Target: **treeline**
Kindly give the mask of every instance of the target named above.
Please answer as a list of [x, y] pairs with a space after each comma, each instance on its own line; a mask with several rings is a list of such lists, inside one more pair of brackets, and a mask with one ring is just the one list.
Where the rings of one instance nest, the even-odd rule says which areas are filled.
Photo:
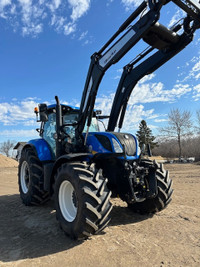
[[[168, 158], [177, 158], [179, 154], [179, 147], [176, 139], [169, 140], [163, 139], [165, 140], [159, 139], [157, 143], [158, 145], [158, 147], [154, 147], [154, 148], [152, 152], [154, 156], [160, 156]], [[200, 160], [200, 136], [196, 137], [190, 137], [182, 139], [181, 143], [182, 149], [182, 151], [181, 156], [184, 158], [195, 157], [195, 160], [198, 161]]]
[[164, 128], [160, 128], [160, 132], [161, 134], [159, 138], [152, 135], [152, 131], [147, 125], [146, 121], [142, 120], [139, 126], [139, 129], [136, 134], [141, 149], [143, 144], [150, 145], [152, 151], [155, 156], [161, 156], [169, 158], [179, 158], [180, 160], [183, 158], [195, 157], [195, 160], [200, 160], [200, 110], [196, 111], [196, 120], [194, 123], [192, 120], [192, 114], [188, 111], [182, 111], [178, 109], [172, 109], [168, 115], [168, 124]]

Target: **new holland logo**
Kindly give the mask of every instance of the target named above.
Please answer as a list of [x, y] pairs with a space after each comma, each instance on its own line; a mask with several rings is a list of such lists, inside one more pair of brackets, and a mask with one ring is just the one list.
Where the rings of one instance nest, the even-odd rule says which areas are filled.
[[129, 139], [129, 136], [125, 134], [124, 137], [125, 139]]

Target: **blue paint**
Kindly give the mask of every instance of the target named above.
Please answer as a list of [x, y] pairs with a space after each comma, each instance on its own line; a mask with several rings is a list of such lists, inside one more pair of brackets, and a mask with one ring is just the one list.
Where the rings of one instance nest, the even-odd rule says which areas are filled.
[[[117, 137], [113, 134], [109, 132], [89, 132], [87, 140], [87, 143], [86, 143], [90, 150], [90, 147], [94, 155], [94, 153], [110, 153], [112, 152], [115, 153], [113, 145], [113, 143], [112, 139], [115, 139], [118, 143], [119, 145], [122, 149], [123, 151], [123, 148], [120, 142]], [[95, 136], [95, 134], [106, 136], [109, 140], [111, 144], [112, 150], [113, 151], [110, 151], [104, 148], [99, 141]], [[138, 142], [135, 136], [133, 135], [132, 135], [135, 141], [136, 145], [136, 154], [133, 156], [126, 156], [126, 159], [129, 160], [135, 160], [139, 158], [138, 149]], [[124, 157], [118, 157], [123, 160], [124, 160]], [[84, 135], [85, 137], [85, 134]]]
[[40, 138], [38, 139], [30, 140], [28, 143], [33, 145], [36, 149], [38, 157], [40, 161], [48, 161], [53, 159], [53, 155], [52, 155], [48, 144], [44, 139]]
[[[92, 154], [101, 153], [115, 153], [112, 139], [115, 139], [123, 151], [123, 148], [120, 142], [117, 137], [113, 134], [109, 132], [90, 132], [88, 135], [87, 141], [87, 145], [89, 149], [92, 153], [91, 156], [92, 158]], [[40, 161], [44, 161], [55, 160], [55, 156], [52, 152], [48, 144], [44, 139], [40, 138], [38, 139], [30, 140], [28, 143], [33, 145], [36, 149], [38, 157]], [[106, 136], [109, 140], [111, 145], [112, 151], [108, 150], [102, 146], [102, 145], [99, 141], [95, 136], [95, 134]], [[135, 136], [133, 136], [136, 143], [136, 154], [133, 156], [126, 156], [127, 161], [128, 160], [135, 160], [139, 158], [138, 149], [138, 144], [137, 140]], [[124, 160], [124, 156], [120, 156], [122, 157], [118, 157], [119, 159]], [[85, 134], [82, 135], [85, 136]]]
[[95, 153], [110, 153], [114, 151], [110, 151], [104, 148], [95, 136], [95, 134], [96, 134], [100, 135], [99, 134], [103, 135], [103, 133], [99, 132], [92, 132], [88, 134], [87, 142], [86, 145], [90, 148], [88, 149], [92, 148], [92, 152]]

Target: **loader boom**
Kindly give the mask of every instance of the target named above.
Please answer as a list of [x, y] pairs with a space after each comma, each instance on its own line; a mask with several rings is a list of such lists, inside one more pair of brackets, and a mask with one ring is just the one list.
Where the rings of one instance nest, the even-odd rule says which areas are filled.
[[[107, 69], [112, 65], [116, 63], [138, 42], [142, 39], [147, 40], [152, 47], [161, 50], [166, 48], [166, 41], [170, 46], [170, 52], [157, 52], [154, 57], [145, 62], [144, 61], [145, 69], [136, 79], [137, 81], [147, 74], [155, 70], [180, 51], [188, 44], [191, 37], [185, 38], [181, 37], [180, 39], [176, 33], [177, 28], [171, 30], [158, 23], [162, 6], [170, 2], [165, 0], [149, 0], [147, 1], [143, 1], [140, 5], [119, 28], [118, 30], [100, 50], [91, 56], [91, 61], [88, 72], [81, 101], [78, 123], [76, 130], [76, 137], [79, 138], [83, 131], [84, 127], [87, 121], [87, 132], [85, 138], [85, 144], [86, 142], [87, 136], [93, 113], [96, 96], [98, 91], [99, 85]], [[189, 0], [185, 1], [179, 0], [173, 0], [173, 2], [184, 10], [192, 19], [197, 25], [200, 21], [200, 5], [197, 0]], [[113, 115], [116, 110], [121, 109], [120, 105], [122, 104], [125, 110], [125, 100], [121, 100], [117, 108], [115, 107], [120, 89], [118, 89], [111, 114], [112, 120], [114, 117], [115, 125], [117, 118]], [[158, 40], [158, 44], [152, 43], [151, 38], [156, 36]], [[185, 44], [180, 43], [181, 49], [177, 46], [179, 40], [184, 39]], [[129, 25], [139, 16], [140, 16], [138, 21], [134, 25]], [[123, 93], [123, 99], [129, 97], [130, 93]], [[109, 129], [114, 129], [113, 123], [109, 123]], [[121, 37], [119, 36], [124, 31], [126, 31]], [[185, 26], [185, 32], [187, 36], [187, 30]], [[154, 58], [158, 62], [154, 64]], [[123, 115], [120, 120], [123, 121]], [[149, 67], [145, 65], [149, 63]], [[118, 116], [120, 111], [117, 111]]]
[[147, 6], [147, 2], [145, 1], [140, 5], [120, 27], [119, 29], [102, 48], [91, 56], [91, 61], [86, 80], [81, 102], [80, 108], [80, 112], [78, 122], [77, 133], [79, 137], [82, 132], [86, 122], [88, 127], [90, 126], [92, 116], [96, 97], [99, 85], [107, 69], [113, 64], [119, 61], [140, 39], [144, 37], [146, 33], [152, 25], [156, 23], [159, 18], [159, 12], [164, 2], [160, 1], [154, 5], [152, 0], [149, 0], [149, 4], [150, 10], [142, 17], [132, 26], [130, 26], [124, 35], [120, 38], [108, 49], [109, 45], [130, 25], [130, 23], [134, 20], [145, 10]]
[[[189, 26], [192, 20], [191, 18], [186, 17], [183, 24], [184, 32], [178, 37], [176, 43], [166, 44], [167, 46], [157, 51], [137, 66], [135, 68], [134, 65], [149, 53], [153, 51], [154, 47], [149, 48], [144, 54], [142, 54], [134, 61], [132, 63], [125, 66], [116, 92], [112, 106], [107, 131], [114, 131], [118, 121], [118, 128], [119, 132], [122, 127], [128, 101], [131, 94], [138, 81], [146, 75], [150, 74], [156, 70], [173, 57], [186, 47], [193, 39], [194, 32], [200, 25], [194, 23], [192, 27]], [[181, 27], [177, 27], [178, 30]]]

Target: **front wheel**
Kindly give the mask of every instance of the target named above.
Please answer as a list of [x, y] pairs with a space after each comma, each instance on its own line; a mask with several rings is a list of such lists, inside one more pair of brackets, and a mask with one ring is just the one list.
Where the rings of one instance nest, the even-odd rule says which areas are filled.
[[132, 211], [141, 213], [142, 214], [155, 213], [162, 210], [170, 203], [172, 199], [171, 198], [173, 192], [172, 185], [172, 181], [169, 176], [169, 172], [164, 169], [163, 164], [159, 164], [155, 162], [149, 160], [146, 160], [142, 161], [142, 165], [145, 165], [146, 167], [150, 167], [154, 165], [156, 169], [156, 174], [157, 191], [157, 195], [153, 198], [147, 199], [142, 202], [132, 203], [134, 204], [128, 204], [128, 206]]
[[67, 235], [74, 239], [85, 239], [90, 236], [99, 232], [106, 227], [110, 220], [110, 214], [112, 206], [109, 200], [112, 193], [107, 188], [107, 179], [102, 178], [100, 171], [95, 168], [89, 168], [88, 165], [80, 163], [65, 163], [58, 169], [55, 177], [54, 194], [54, 198], [56, 211], [56, 215], [61, 227]]

